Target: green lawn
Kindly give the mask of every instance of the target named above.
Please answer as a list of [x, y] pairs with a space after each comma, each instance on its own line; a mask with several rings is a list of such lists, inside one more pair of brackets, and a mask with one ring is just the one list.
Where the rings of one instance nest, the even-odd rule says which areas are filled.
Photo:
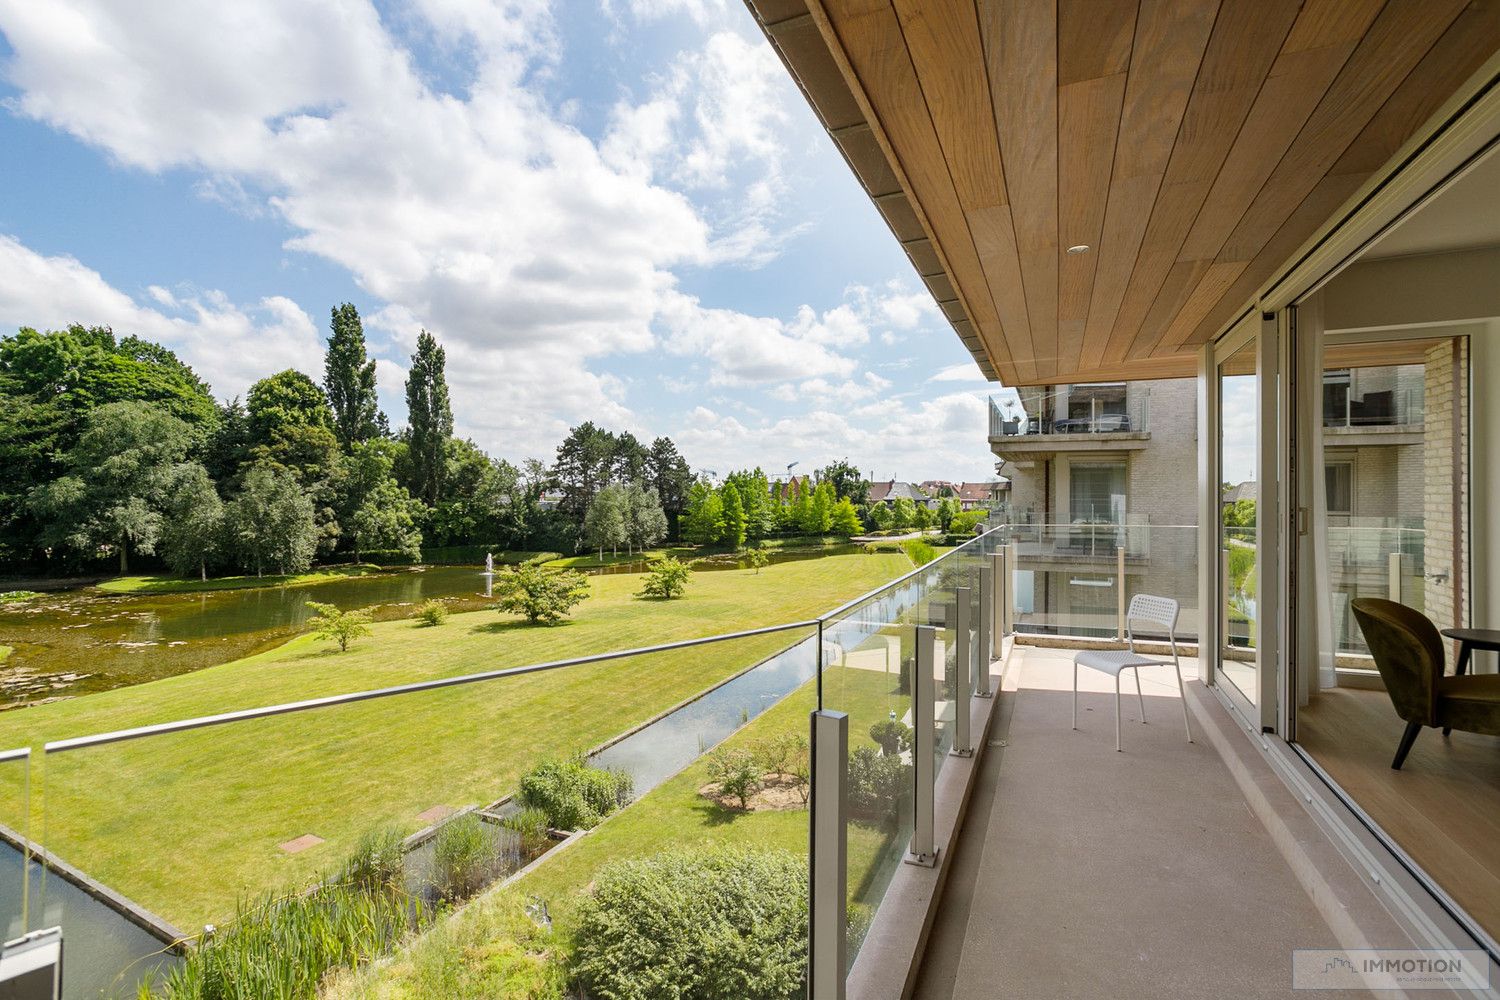
[[159, 575], [129, 576], [119, 577], [99, 583], [99, 588], [107, 592], [122, 594], [151, 594], [231, 590], [311, 585], [339, 579], [364, 576], [384, 572], [382, 567], [368, 564], [321, 568], [300, 574], [284, 575], [214, 577], [205, 581], [196, 578]]
[[602, 556], [596, 552], [589, 552], [553, 559], [542, 564], [547, 568], [566, 569], [591, 569], [633, 563], [660, 557], [673, 556], [686, 561], [699, 554], [699, 550], [692, 546], [676, 546], [672, 547], [649, 549], [632, 553], [618, 552], [606, 552]]
[[[443, 926], [413, 941], [390, 960], [343, 979], [335, 996], [418, 999], [419, 970], [460, 968], [491, 952], [511, 956], [522, 952], [517, 943], [499, 939], [518, 930], [513, 915], [517, 898], [539, 897], [546, 900], [557, 936], [554, 944], [567, 949], [579, 901], [601, 866], [620, 859], [654, 854], [672, 848], [733, 842], [806, 854], [808, 847], [808, 814], [805, 808], [748, 812], [723, 807], [698, 793], [710, 780], [706, 760], [699, 760], [549, 859], [515, 885], [483, 896]], [[867, 727], [894, 708], [899, 716], [906, 711], [907, 699], [895, 692], [895, 677], [871, 670], [834, 668], [825, 674], [825, 693], [830, 685], [840, 691], [840, 709], [850, 712], [850, 750], [872, 744]], [[893, 859], [906, 846], [892, 832], [856, 823], [849, 825], [849, 879], [851, 903], [870, 905], [884, 888]], [[785, 732], [806, 733], [816, 698], [816, 681], [806, 684], [724, 741], [724, 748], [747, 748], [766, 737]], [[447, 1000], [477, 1000], [492, 994], [460, 989]], [[470, 979], [489, 985], [476, 975]]]
[[[520, 774], [541, 757], [594, 746], [794, 641], [796, 633], [585, 666], [188, 732], [54, 756], [33, 769], [32, 831], [53, 850], [116, 889], [188, 929], [231, 914], [236, 895], [303, 879], [340, 861], [364, 830], [387, 821], [414, 830], [424, 809], [489, 801], [511, 790]], [[418, 628], [406, 621], [379, 623], [345, 655], [303, 636], [269, 652], [206, 670], [0, 716], [0, 748], [200, 715], [731, 631], [812, 616], [904, 572], [911, 564], [902, 556], [851, 555], [783, 564], [763, 570], [697, 573], [684, 601], [644, 602], [632, 597], [641, 584], [638, 575], [596, 577], [575, 621], [555, 628], [531, 627], [493, 612], [459, 613], [437, 628]], [[0, 820], [16, 823], [15, 785], [0, 781]], [[277, 845], [308, 833], [326, 841], [293, 856]]]

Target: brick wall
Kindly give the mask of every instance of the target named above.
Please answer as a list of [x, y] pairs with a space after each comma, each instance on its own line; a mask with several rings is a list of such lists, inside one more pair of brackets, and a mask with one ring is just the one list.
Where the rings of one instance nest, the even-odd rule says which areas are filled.
[[[1468, 618], [1466, 591], [1468, 500], [1466, 462], [1456, 463], [1459, 482], [1455, 482], [1454, 454], [1466, 455], [1468, 418], [1466, 340], [1461, 338], [1441, 344], [1427, 351], [1424, 395], [1425, 417], [1424, 470], [1425, 581], [1424, 596], [1425, 613], [1441, 628], [1464, 624]], [[1455, 655], [1450, 642], [1447, 649], [1450, 666]]]

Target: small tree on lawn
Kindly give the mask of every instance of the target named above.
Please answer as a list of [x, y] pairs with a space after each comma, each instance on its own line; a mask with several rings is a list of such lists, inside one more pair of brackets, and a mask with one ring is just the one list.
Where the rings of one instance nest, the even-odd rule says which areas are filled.
[[709, 756], [708, 769], [711, 776], [719, 786], [721, 795], [736, 799], [741, 809], [748, 809], [749, 798], [759, 789], [761, 774], [755, 755], [745, 749], [717, 750]]
[[342, 611], [334, 605], [307, 601], [307, 605], [316, 613], [310, 622], [318, 639], [337, 642], [340, 652], [345, 652], [353, 639], [371, 634], [369, 612], [364, 610]]
[[769, 564], [770, 560], [768, 554], [764, 549], [756, 548], [748, 550], [745, 556], [745, 563], [748, 568], [753, 568], [758, 576], [763, 567]]
[[559, 622], [578, 604], [591, 595], [587, 576], [575, 571], [550, 572], [535, 565], [522, 565], [498, 576], [494, 585], [499, 610], [524, 615], [530, 623], [551, 625]]
[[642, 589], [638, 596], [646, 598], [673, 599], [683, 596], [691, 571], [690, 567], [674, 557], [665, 557], [652, 560], [644, 581]]

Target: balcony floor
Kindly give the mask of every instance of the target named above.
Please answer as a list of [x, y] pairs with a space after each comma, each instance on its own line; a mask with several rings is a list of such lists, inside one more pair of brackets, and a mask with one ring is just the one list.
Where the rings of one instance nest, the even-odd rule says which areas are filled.
[[[986, 754], [914, 995], [925, 1000], [973, 1000], [1110, 996], [1279, 998], [1289, 995], [1292, 950], [1340, 945], [1249, 806], [1225, 763], [1194, 721], [1195, 743], [1185, 741], [1180, 700], [1167, 668], [1146, 671], [1146, 725], [1141, 725], [1129, 676], [1124, 679], [1123, 753], [1114, 752], [1112, 677], [1080, 670], [1079, 731], [1070, 729], [1071, 651], [1018, 646], [1013, 653], [999, 715], [989, 739], [1008, 742]], [[1196, 662], [1184, 660], [1184, 677], [1196, 677]]]

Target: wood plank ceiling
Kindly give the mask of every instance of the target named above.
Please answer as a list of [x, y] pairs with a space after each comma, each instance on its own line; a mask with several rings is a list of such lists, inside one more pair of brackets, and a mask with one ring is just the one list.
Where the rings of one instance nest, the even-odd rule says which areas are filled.
[[1014, 385], [1193, 375], [1195, 348], [1244, 311], [1257, 290], [1500, 46], [1500, 0], [746, 0], [985, 375]]

